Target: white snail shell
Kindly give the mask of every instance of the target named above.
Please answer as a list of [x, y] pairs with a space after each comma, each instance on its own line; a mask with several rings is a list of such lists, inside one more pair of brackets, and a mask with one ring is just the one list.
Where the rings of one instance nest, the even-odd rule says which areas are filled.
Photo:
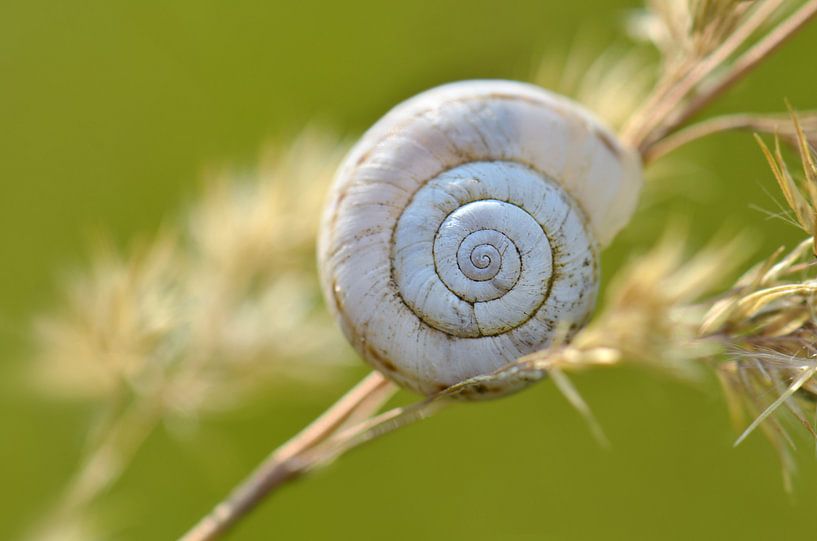
[[[324, 292], [348, 339], [365, 360], [401, 385], [428, 395], [472, 377], [487, 374], [524, 355], [546, 346], [559, 328], [578, 328], [592, 312], [598, 286], [598, 253], [631, 218], [642, 182], [640, 158], [584, 109], [567, 99], [526, 83], [487, 80], [453, 83], [429, 90], [395, 107], [369, 130], [349, 154], [337, 175], [325, 210], [319, 244], [319, 262]], [[517, 389], [520, 382], [480, 387], [477, 394], [500, 395]]]

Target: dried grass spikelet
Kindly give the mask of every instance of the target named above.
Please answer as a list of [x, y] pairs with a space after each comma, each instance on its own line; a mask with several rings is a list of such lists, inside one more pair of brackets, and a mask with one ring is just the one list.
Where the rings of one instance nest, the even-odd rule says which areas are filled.
[[122, 381], [131, 381], [144, 371], [146, 362], [167, 363], [153, 356], [162, 337], [174, 332], [177, 326], [176, 313], [181, 268], [177, 255], [177, 241], [164, 230], [151, 245], [139, 245], [128, 260], [122, 259], [109, 244], [99, 245], [89, 268], [85, 273], [74, 275], [63, 293], [64, 299], [58, 311], [41, 317], [36, 325], [38, 354], [35, 370], [36, 379], [50, 389], [70, 394], [101, 398], [113, 392]]
[[329, 135], [313, 128], [302, 133], [287, 150], [271, 150], [254, 171], [237, 177], [232, 171], [219, 174], [209, 184], [178, 230], [168, 228], [124, 256], [107, 244], [98, 249], [89, 270], [74, 277], [66, 288], [62, 308], [41, 318], [37, 325], [38, 362], [34, 363], [36, 379], [50, 389], [71, 395], [103, 399], [115, 394], [160, 395], [168, 411], [189, 416], [205, 408], [221, 407], [278, 378], [313, 378], [328, 371], [315, 369], [316, 363], [328, 367], [338, 365], [338, 341], [320, 304], [312, 260], [319, 210], [327, 184], [344, 149]]
[[752, 2], [729, 0], [647, 0], [648, 9], [634, 13], [628, 23], [628, 29], [633, 36], [653, 43], [658, 48], [665, 63], [665, 70], [672, 70], [675, 66], [705, 57], [719, 46], [728, 35], [732, 33], [750, 6]]

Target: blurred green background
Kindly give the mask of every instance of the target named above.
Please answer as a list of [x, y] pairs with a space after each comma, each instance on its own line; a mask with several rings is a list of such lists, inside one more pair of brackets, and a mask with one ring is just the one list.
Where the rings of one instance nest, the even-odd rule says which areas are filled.
[[[266, 141], [283, 140], [316, 118], [349, 134], [361, 132], [393, 104], [421, 90], [446, 81], [476, 77], [528, 78], [542, 56], [563, 54], [578, 39], [600, 49], [614, 42], [623, 17], [637, 2], [602, 0], [575, 2], [546, 1], [326, 2], [203, 1], [63, 1], [4, 2], [0, 11], [0, 360], [0, 539], [12, 539], [48, 507], [79, 458], [93, 406], [44, 398], [22, 383], [31, 315], [52, 305], [60, 272], [84, 262], [90, 232], [105, 231], [124, 247], [136, 235], [153, 232], [197, 193], [202, 171], [210, 166], [251, 164]], [[784, 492], [774, 451], [758, 433], [733, 450], [735, 434], [714, 381], [693, 387], [638, 370], [618, 369], [584, 374], [575, 380], [613, 443], [607, 450], [595, 442], [584, 423], [548, 383], [503, 401], [461, 406], [367, 446], [277, 495], [239, 528], [233, 539], [445, 539], [572, 540], [813, 539], [817, 478], [813, 449], [805, 441], [799, 456], [801, 471], [791, 497]], [[188, 526], [274, 447], [307, 423], [365, 371], [362, 366], [334, 384], [275, 393], [228, 414], [207, 418], [183, 441], [160, 429], [150, 438], [121, 482], [108, 494], [102, 506], [114, 528], [113, 540], [172, 539]], [[650, 244], [669, 215], [687, 216], [696, 243], [701, 244], [724, 228], [753, 231], [761, 254], [800, 237], [795, 229], [752, 208], [776, 209], [773, 182], [751, 137], [738, 133], [698, 143], [656, 168], [661, 193], [604, 257], [607, 276], [634, 250]], [[786, 97], [798, 108], [816, 107], [817, 72], [812, 69], [817, 26], [810, 27], [717, 106], [721, 111], [780, 110]]]

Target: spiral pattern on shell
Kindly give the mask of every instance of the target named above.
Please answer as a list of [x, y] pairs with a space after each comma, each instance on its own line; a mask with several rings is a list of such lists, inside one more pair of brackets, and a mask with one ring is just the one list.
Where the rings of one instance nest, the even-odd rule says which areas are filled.
[[[435, 88], [402, 104], [379, 121], [349, 154], [335, 181], [322, 224], [319, 252], [321, 276], [326, 296], [350, 342], [368, 362], [402, 385], [428, 395], [473, 376], [487, 374], [521, 356], [546, 346], [559, 328], [577, 329], [592, 311], [598, 286], [598, 251], [626, 223], [634, 207], [641, 182], [639, 160], [586, 112], [571, 102], [533, 86], [505, 81], [471, 81]], [[492, 388], [484, 386], [477, 394], [498, 395], [515, 390], [524, 382], [506, 382]]]
[[[583, 314], [592, 303], [596, 287], [594, 241], [585, 228], [581, 213], [559, 187], [527, 167], [513, 162], [474, 162], [450, 169], [430, 181], [417, 192], [397, 220], [392, 248], [392, 272], [400, 298], [426, 324], [452, 337], [469, 338], [500, 335], [526, 325], [515, 338], [529, 343], [553, 330], [552, 325], [565, 311]], [[570, 250], [569, 246], [580, 246], [580, 250]]]

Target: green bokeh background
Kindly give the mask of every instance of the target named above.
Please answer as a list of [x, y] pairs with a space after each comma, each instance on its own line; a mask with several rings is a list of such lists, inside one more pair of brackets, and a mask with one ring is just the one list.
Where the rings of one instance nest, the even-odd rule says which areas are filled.
[[[542, 54], [559, 54], [578, 40], [600, 48], [613, 43], [622, 18], [637, 2], [602, 0], [575, 2], [546, 1], [326, 2], [92, 0], [69, 2], [31, 0], [0, 3], [0, 481], [0, 539], [12, 539], [49, 505], [77, 462], [92, 408], [87, 404], [62, 402], [36, 394], [21, 382], [31, 315], [54, 304], [55, 280], [64, 269], [83, 264], [90, 233], [103, 230], [124, 247], [133, 236], [154, 231], [197, 193], [202, 172], [209, 166], [250, 164], [266, 141], [284, 139], [315, 118], [350, 134], [362, 131], [391, 105], [423, 89], [446, 81], [476, 77], [527, 78]], [[589, 372], [575, 380], [613, 443], [609, 450], [598, 445], [581, 419], [547, 382], [506, 400], [458, 407], [361, 449], [274, 497], [235, 532], [234, 539], [445, 539], [570, 540], [813, 539], [817, 476], [812, 445], [804, 441], [793, 495], [784, 493], [774, 452], [759, 434], [732, 450], [735, 434], [713, 381], [693, 387], [634, 369]], [[171, 539], [187, 527], [273, 447], [301, 427], [365, 372], [362, 366], [331, 385], [278, 391], [228, 414], [207, 418], [185, 440], [157, 430], [102, 505], [117, 540]], [[660, 192], [604, 257], [607, 276], [634, 251], [654, 239], [669, 216], [685, 215], [697, 245], [724, 229], [751, 231], [762, 253], [799, 238], [795, 229], [752, 208], [774, 209], [772, 180], [750, 136], [737, 134], [698, 143], [658, 167]], [[717, 106], [720, 111], [780, 110], [785, 96], [798, 108], [816, 107], [817, 72], [812, 70], [817, 27], [810, 27]]]

